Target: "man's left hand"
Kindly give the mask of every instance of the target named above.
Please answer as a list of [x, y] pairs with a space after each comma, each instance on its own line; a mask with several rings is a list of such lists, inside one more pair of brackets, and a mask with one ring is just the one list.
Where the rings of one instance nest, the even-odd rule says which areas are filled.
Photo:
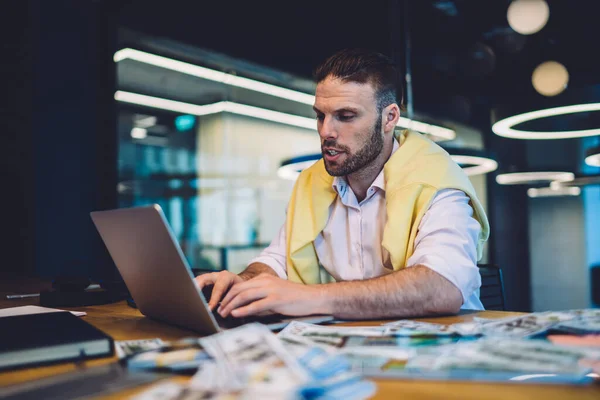
[[320, 313], [323, 302], [323, 289], [313, 285], [306, 285], [295, 283], [267, 274], [261, 274], [251, 279], [234, 285], [222, 301], [218, 311], [221, 316], [226, 317], [231, 314], [235, 317], [245, 317], [251, 315], [277, 313], [292, 316], [300, 316]]

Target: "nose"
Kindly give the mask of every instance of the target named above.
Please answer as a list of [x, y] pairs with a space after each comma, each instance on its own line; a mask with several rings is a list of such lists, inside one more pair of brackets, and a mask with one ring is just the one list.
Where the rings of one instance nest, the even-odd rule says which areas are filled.
[[322, 121], [319, 121], [318, 126], [318, 131], [320, 136], [322, 140], [333, 139], [337, 139], [337, 133], [336, 128], [334, 122], [330, 116], [325, 116]]

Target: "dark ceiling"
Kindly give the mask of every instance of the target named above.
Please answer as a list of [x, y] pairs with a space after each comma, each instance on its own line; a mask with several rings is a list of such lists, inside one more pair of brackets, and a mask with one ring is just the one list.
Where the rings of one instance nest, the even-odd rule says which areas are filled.
[[[600, 76], [597, 72], [598, 29], [596, 25], [600, 2], [588, 0], [569, 1], [549, 0], [550, 18], [544, 29], [534, 35], [521, 36], [510, 29], [505, 16], [510, 0], [446, 0], [350, 2], [346, 1], [254, 2], [208, 2], [176, 0], [165, 1], [130, 0], [119, 7], [119, 25], [151, 35], [165, 37], [309, 78], [314, 67], [334, 51], [347, 47], [368, 47], [389, 55], [404, 54], [404, 22], [406, 16], [412, 44], [411, 61], [415, 109], [479, 126], [489, 120], [490, 108], [523, 103], [530, 109], [556, 104], [572, 103], [581, 90], [600, 83]], [[569, 87], [564, 93], [549, 100], [536, 93], [531, 84], [531, 73], [538, 64], [548, 60], [559, 61], [566, 66], [570, 74]], [[396, 57], [404, 70], [403, 61]]]

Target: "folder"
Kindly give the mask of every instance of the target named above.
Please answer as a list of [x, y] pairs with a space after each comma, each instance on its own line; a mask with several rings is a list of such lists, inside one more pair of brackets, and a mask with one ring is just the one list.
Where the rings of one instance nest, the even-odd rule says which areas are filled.
[[13, 368], [87, 359], [112, 356], [114, 352], [114, 345], [111, 337], [82, 319], [68, 312], [54, 312], [40, 314], [22, 315], [0, 318], [0, 371]]

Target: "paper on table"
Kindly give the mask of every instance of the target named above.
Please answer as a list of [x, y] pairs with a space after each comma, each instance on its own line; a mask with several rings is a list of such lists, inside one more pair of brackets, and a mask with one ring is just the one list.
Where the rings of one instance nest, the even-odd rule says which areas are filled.
[[[21, 315], [36, 314], [63, 311], [68, 311], [59, 309], [30, 305], [26, 306], [23, 306], [0, 309], [0, 317], [5, 317]], [[78, 316], [84, 316], [88, 314], [85, 312], [77, 311], [70, 311], [73, 315]]]
[[155, 350], [159, 349], [166, 344], [159, 338], [154, 338], [152, 339], [142, 339], [136, 340], [118, 341], [114, 341], [115, 349], [118, 358], [121, 359], [139, 353], [147, 351]]
[[215, 365], [206, 364], [192, 380], [191, 384], [192, 388], [206, 391], [233, 392], [244, 390], [245, 398], [276, 399], [283, 398], [285, 393], [291, 391], [298, 385], [309, 381], [310, 376], [293, 355], [283, 345], [278, 338], [264, 325], [252, 323], [200, 339], [200, 343], [209, 355], [215, 359]]

